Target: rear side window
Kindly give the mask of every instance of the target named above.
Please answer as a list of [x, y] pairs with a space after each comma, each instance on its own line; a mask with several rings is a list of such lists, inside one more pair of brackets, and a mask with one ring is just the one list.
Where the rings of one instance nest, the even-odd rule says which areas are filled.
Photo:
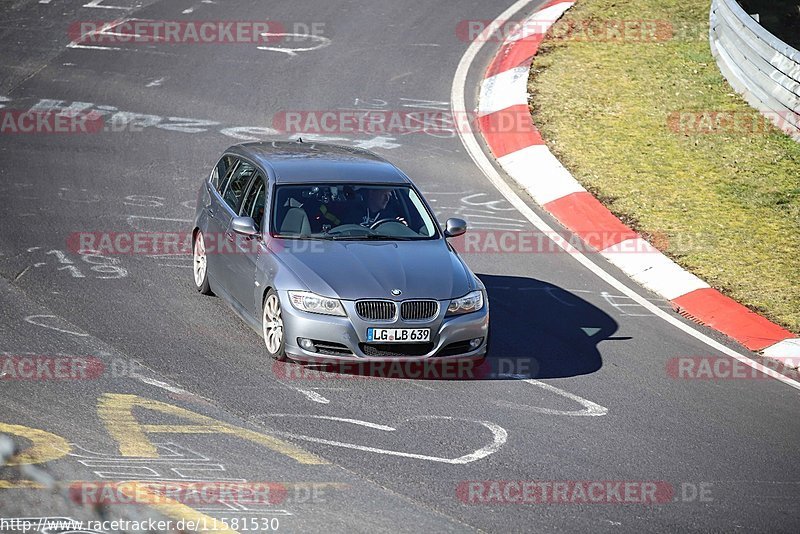
[[240, 216], [248, 216], [253, 218], [256, 225], [256, 229], [260, 231], [264, 214], [265, 200], [266, 198], [264, 180], [259, 174], [250, 189], [248, 194], [242, 206]]
[[235, 157], [228, 155], [221, 158], [212, 171], [210, 178], [212, 186], [221, 194], [227, 178], [237, 161]]
[[255, 172], [254, 166], [245, 161], [241, 161], [237, 167], [233, 171], [225, 186], [224, 191], [222, 195], [225, 201], [231, 208], [235, 212], [237, 212], [248, 184]]

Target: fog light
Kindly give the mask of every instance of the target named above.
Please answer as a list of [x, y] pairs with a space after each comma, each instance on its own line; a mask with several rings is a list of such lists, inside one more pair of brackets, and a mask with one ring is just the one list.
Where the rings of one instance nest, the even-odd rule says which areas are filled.
[[484, 338], [480, 337], [482, 338], [477, 338], [470, 340], [469, 344], [471, 349], [473, 350], [478, 348], [482, 343]]
[[298, 338], [298, 342], [301, 348], [307, 351], [312, 352], [316, 352], [316, 348], [313, 341], [309, 339], [305, 338]]

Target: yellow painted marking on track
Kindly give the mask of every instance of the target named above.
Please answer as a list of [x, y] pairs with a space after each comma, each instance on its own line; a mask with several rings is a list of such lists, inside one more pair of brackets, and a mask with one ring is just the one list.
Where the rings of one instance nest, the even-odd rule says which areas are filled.
[[32, 446], [26, 449], [7, 461], [5, 465], [39, 464], [55, 460], [64, 456], [70, 452], [71, 448], [68, 442], [63, 438], [57, 435], [42, 430], [19, 425], [9, 424], [0, 422], [0, 434], [4, 433], [18, 436], [26, 439], [32, 442]]
[[230, 529], [224, 522], [204, 514], [186, 505], [165, 497], [155, 491], [146, 483], [134, 483], [120, 484], [117, 488], [124, 494], [135, 502], [148, 503], [148, 507], [155, 509], [171, 519], [185, 522], [192, 522], [197, 527], [191, 530], [198, 533], [233, 534], [239, 534], [238, 531]]
[[24, 480], [14, 481], [0, 480], [0, 489], [46, 489], [45, 485], [29, 480]]
[[[122, 394], [104, 394], [98, 401], [98, 414], [110, 435], [117, 441], [121, 455], [140, 457], [158, 457], [157, 449], [148, 438], [146, 434], [159, 433], [208, 434], [229, 434], [261, 445], [291, 458], [302, 464], [327, 464], [327, 461], [300, 448], [280, 439], [213, 419], [186, 409], [134, 395]], [[195, 425], [168, 425], [140, 424], [133, 414], [133, 408], [145, 409], [189, 420]]]

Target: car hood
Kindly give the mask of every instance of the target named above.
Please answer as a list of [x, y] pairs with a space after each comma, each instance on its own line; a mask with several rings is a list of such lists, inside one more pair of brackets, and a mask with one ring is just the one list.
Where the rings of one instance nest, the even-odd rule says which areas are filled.
[[[398, 300], [422, 298], [442, 300], [460, 297], [477, 287], [473, 276], [455, 254], [451, 252], [444, 241], [440, 240], [401, 242], [305, 241], [280, 241], [281, 245], [273, 241], [270, 247], [282, 261], [310, 291], [325, 296], [347, 300], [354, 300], [368, 298]], [[395, 289], [402, 290], [402, 295], [394, 296], [391, 292]]]

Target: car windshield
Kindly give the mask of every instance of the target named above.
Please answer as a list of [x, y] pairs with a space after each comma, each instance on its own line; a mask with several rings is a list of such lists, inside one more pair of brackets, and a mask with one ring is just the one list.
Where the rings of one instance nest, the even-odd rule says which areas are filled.
[[272, 235], [278, 237], [308, 239], [347, 240], [411, 240], [430, 239], [438, 237], [436, 225], [422, 201], [413, 188], [405, 185], [337, 184], [318, 185], [280, 185], [276, 187], [272, 223]]

